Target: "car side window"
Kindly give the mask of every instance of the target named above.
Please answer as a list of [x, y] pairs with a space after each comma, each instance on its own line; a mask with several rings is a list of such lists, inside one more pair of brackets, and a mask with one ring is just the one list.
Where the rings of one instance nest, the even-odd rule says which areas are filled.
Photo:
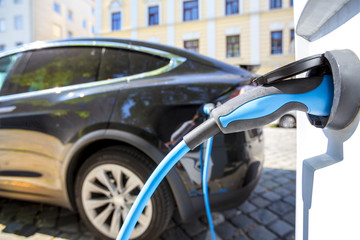
[[53, 48], [38, 50], [32, 52], [24, 70], [20, 72], [19, 70], [11, 76], [8, 88], [5, 94], [13, 94], [47, 89], [96, 81], [97, 73], [100, 60], [100, 56], [101, 48], [77, 47], [72, 47], [68, 48]]
[[120, 49], [104, 48], [101, 60], [101, 64], [100, 67], [98, 80], [104, 80], [124, 77], [130, 75], [129, 70], [128, 50]]
[[7, 77], [9, 76], [9, 73], [12, 67], [16, 61], [21, 55], [22, 54], [12, 54], [14, 55], [7, 56], [0, 58], [0, 90], [1, 90]]
[[138, 74], [155, 70], [165, 66], [169, 63], [170, 60], [166, 58], [155, 55], [150, 54], [141, 52], [131, 51], [129, 55], [130, 67], [130, 71], [131, 75]]
[[99, 80], [104, 80], [124, 77], [133, 75], [152, 71], [167, 65], [170, 60], [159, 56], [146, 53], [142, 52], [134, 51], [124, 49], [114, 48], [105, 48], [102, 57], [101, 64], [99, 72]]

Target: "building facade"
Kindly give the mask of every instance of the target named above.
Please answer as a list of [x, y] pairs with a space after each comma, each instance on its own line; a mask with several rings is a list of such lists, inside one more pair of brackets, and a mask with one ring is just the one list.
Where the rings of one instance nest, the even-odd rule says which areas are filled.
[[161, 43], [191, 50], [224, 61], [233, 65], [240, 65], [250, 67], [260, 66], [258, 73], [264, 73], [294, 60], [294, 39], [293, 6], [292, 0], [97, 0], [98, 13], [97, 18], [97, 31], [99, 35], [106, 37], [128, 38]]
[[31, 42], [41, 40], [47, 40], [60, 39], [72, 37], [84, 37], [93, 36], [95, 31], [96, 16], [95, 11], [95, 0], [10, 0], [0, 0], [0, 51], [13, 48], [20, 45]]

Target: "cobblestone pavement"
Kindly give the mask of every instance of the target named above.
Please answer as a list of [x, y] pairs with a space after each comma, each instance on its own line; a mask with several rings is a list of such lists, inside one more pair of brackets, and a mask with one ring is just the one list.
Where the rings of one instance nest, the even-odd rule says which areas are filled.
[[[265, 161], [263, 173], [259, 183], [249, 199], [242, 206], [223, 212], [212, 212], [217, 240], [257, 240], [294, 239], [295, 225], [295, 189], [296, 129], [265, 128]], [[23, 239], [40, 240], [51, 240], [72, 239], [76, 240], [95, 239], [79, 219], [78, 215], [63, 208], [43, 204], [39, 204], [0, 198], [0, 240], [19, 240]], [[200, 240], [211, 239], [206, 222], [206, 217], [204, 216], [193, 222], [185, 224], [179, 224], [175, 217], [171, 222], [167, 230], [159, 239], [163, 240]]]

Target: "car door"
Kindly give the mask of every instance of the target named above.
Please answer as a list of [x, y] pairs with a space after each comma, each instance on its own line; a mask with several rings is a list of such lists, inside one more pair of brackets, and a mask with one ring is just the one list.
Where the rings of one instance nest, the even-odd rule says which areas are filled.
[[67, 151], [76, 139], [87, 133], [91, 129], [104, 129], [111, 112], [113, 103], [116, 96], [116, 91], [108, 93], [97, 87], [90, 86], [97, 78], [102, 48], [90, 47], [59, 47], [36, 50], [17, 54], [10, 59], [3, 59], [4, 64], [13, 61], [5, 76], [5, 70], [1, 79], [3, 81], [0, 99], [0, 193], [13, 194], [26, 194], [35, 196], [55, 197], [62, 187], [61, 180], [61, 166]]

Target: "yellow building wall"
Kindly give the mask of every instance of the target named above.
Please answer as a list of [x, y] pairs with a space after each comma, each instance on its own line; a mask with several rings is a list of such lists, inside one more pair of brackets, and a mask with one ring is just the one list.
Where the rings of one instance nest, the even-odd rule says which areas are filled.
[[[250, 19], [248, 15], [230, 15], [232, 16], [227, 16], [223, 18], [218, 18], [216, 21], [216, 42], [217, 46], [221, 46], [222, 47], [217, 47], [216, 52], [216, 58], [220, 60], [228, 63], [233, 65], [242, 63], [248, 63], [251, 56], [250, 47], [250, 30], [249, 23]], [[240, 30], [240, 57], [232, 58], [226, 58], [226, 40], [227, 36], [226, 34], [226, 30], [234, 28]]]
[[[215, 44], [216, 42], [215, 56], [217, 59], [233, 65], [246, 64], [251, 64], [252, 54], [251, 49], [255, 47], [252, 44], [250, 24], [251, 15], [255, 14], [250, 11], [251, 0], [240, 0], [240, 14], [225, 16], [225, 0], [215, 0], [215, 17], [209, 19], [207, 15], [207, 9], [209, 2], [205, 0], [199, 0], [200, 6], [199, 20], [183, 22], [182, 15], [182, 0], [174, 0], [174, 24], [168, 24], [167, 0], [149, 1], [139, 0], [137, 10], [137, 28], [131, 29], [130, 18], [131, 8], [130, 10], [131, 0], [122, 0], [122, 31], [111, 32], [109, 11], [112, 0], [103, 0], [102, 25], [102, 32], [100, 36], [109, 37], [129, 38], [136, 35], [138, 40], [153, 41], [165, 44], [169, 43], [168, 34], [168, 28], [174, 29], [174, 45], [180, 48], [184, 48], [184, 40], [199, 40], [199, 53], [207, 56], [210, 49], [208, 49], [208, 36], [208, 22], [211, 21], [215, 22]], [[260, 43], [258, 47], [260, 54], [259, 58], [261, 67], [258, 73], [264, 73], [275, 68], [295, 60], [294, 53], [290, 53], [290, 31], [293, 24], [293, 9], [289, 4], [290, 0], [282, 0], [282, 9], [269, 10], [269, 0], [259, 0], [259, 12], [255, 13], [259, 15], [259, 37]], [[226, 58], [226, 32], [230, 29], [240, 29], [240, 57], [232, 58]], [[283, 54], [279, 55], [271, 55], [271, 26], [277, 23], [283, 24]], [[150, 5], [159, 4], [159, 9], [160, 25], [156, 26], [147, 26], [147, 9]], [[194, 36], [194, 39], [183, 39], [190, 36]]]
[[[292, 9], [283, 9], [267, 11], [260, 14], [260, 56], [262, 68], [260, 69], [260, 73], [263, 73], [273, 69], [281, 66], [295, 60], [295, 56], [290, 50], [290, 30], [293, 28], [289, 27], [293, 24]], [[282, 44], [283, 49], [282, 54], [271, 54], [271, 31], [279, 31], [281, 30], [283, 39]], [[283, 28], [279, 29], [270, 29], [273, 24], [283, 25]]]

